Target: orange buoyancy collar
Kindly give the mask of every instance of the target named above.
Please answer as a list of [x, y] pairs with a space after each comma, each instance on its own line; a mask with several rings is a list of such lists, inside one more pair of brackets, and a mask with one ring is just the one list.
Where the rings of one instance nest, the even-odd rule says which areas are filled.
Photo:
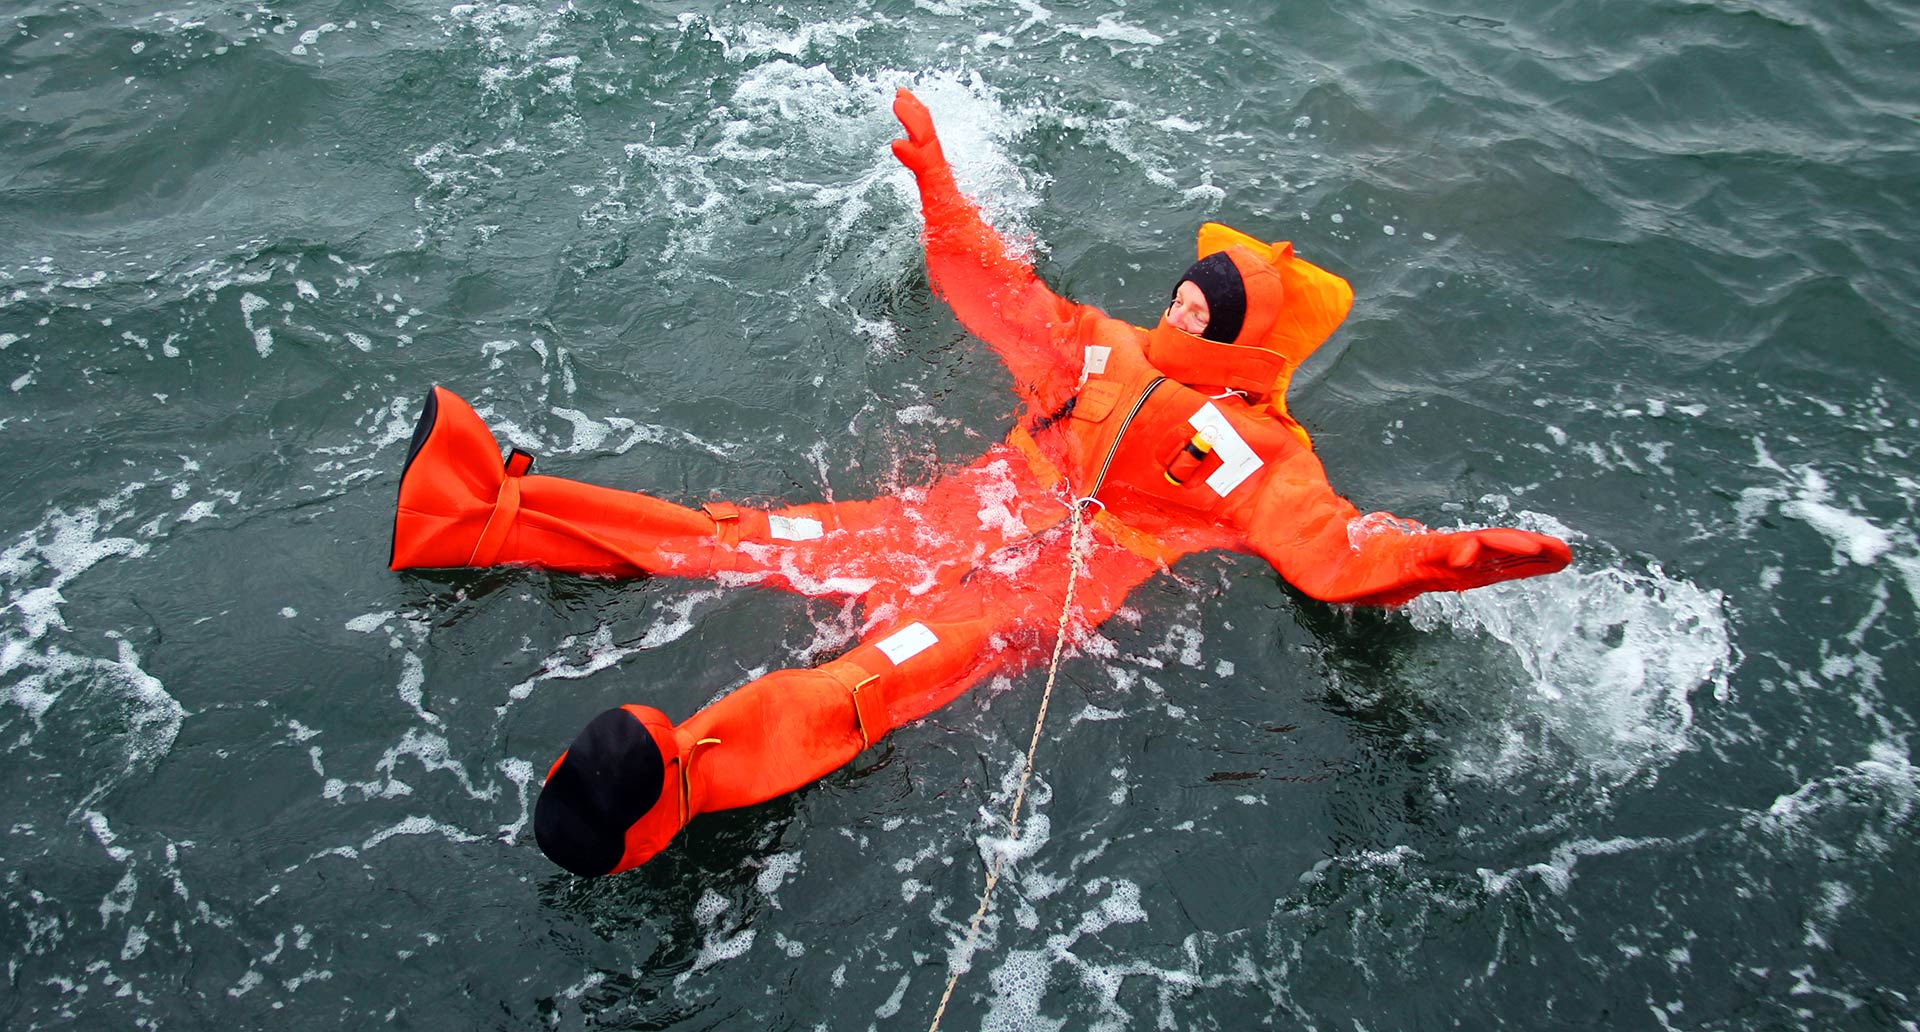
[[1210, 341], [1175, 328], [1163, 318], [1148, 334], [1147, 356], [1152, 365], [1176, 381], [1194, 386], [1214, 386], [1243, 392], [1255, 398], [1272, 395], [1280, 408], [1293, 372], [1344, 320], [1352, 304], [1352, 287], [1343, 279], [1295, 256], [1289, 242], [1268, 244], [1218, 223], [1206, 223], [1199, 231], [1197, 249], [1200, 258], [1223, 251], [1241, 275], [1246, 295], [1246, 313], [1239, 333], [1228, 343]]

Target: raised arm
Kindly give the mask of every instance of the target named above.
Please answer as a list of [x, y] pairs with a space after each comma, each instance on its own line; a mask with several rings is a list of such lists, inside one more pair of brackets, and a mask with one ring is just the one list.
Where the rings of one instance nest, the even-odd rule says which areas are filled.
[[1029, 263], [1010, 256], [1004, 240], [984, 221], [977, 206], [961, 192], [937, 137], [928, 108], [908, 90], [900, 89], [892, 106], [907, 135], [891, 144], [895, 155], [917, 178], [926, 226], [924, 238], [929, 275], [935, 292], [946, 301], [966, 328], [994, 348], [1006, 364], [1024, 401], [1049, 412], [1070, 397], [1080, 377], [1082, 356], [1075, 342], [1079, 321], [1095, 312], [1061, 298], [1040, 281]]

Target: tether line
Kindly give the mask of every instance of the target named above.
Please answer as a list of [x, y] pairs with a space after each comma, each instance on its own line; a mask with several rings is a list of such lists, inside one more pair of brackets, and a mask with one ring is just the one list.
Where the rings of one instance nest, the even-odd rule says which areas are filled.
[[[1066, 632], [1073, 608], [1077, 582], [1084, 570], [1084, 553], [1088, 520], [1080, 518], [1086, 505], [1099, 503], [1088, 497], [1073, 502], [1073, 525], [1069, 559], [1069, 575], [1044, 691], [1033, 729], [1022, 772], [1008, 819], [1010, 844], [1019, 842], [1019, 824], [1025, 795], [1034, 770], [1034, 760], [1049, 706], [1067, 636]], [[963, 966], [954, 966], [928, 1031], [937, 1032], [946, 1009], [962, 973], [970, 967], [972, 955], [983, 919], [990, 907], [992, 895], [1001, 877], [1006, 852], [997, 850], [990, 864], [979, 904], [971, 921], [961, 955]]]

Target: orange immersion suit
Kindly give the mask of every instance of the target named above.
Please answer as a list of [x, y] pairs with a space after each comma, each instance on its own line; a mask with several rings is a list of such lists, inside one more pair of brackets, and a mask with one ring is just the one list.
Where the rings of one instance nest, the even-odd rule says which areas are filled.
[[1396, 605], [1422, 592], [1456, 590], [1562, 569], [1571, 555], [1559, 539], [1511, 529], [1439, 533], [1381, 512], [1365, 516], [1330, 487], [1305, 432], [1285, 411], [1290, 374], [1344, 319], [1353, 294], [1345, 281], [1296, 257], [1288, 244], [1267, 245], [1213, 223], [1200, 230], [1199, 254], [1227, 253], [1246, 286], [1246, 314], [1238, 336], [1224, 344], [1185, 333], [1165, 322], [1146, 331], [1056, 296], [1006, 246], [957, 187], [924, 106], [903, 90], [894, 106], [908, 134], [893, 147], [920, 185], [929, 278], [966, 326], [1004, 358], [1026, 407], [1006, 441], [926, 487], [868, 501], [805, 504], [766, 512], [717, 502], [693, 510], [645, 495], [532, 474], [524, 452], [505, 460], [481, 418], [450, 390], [433, 388], [401, 480], [392, 568], [515, 564], [606, 576], [668, 574], [760, 583], [814, 596], [858, 596], [867, 615], [859, 646], [818, 668], [779, 670], [751, 681], [677, 725], [654, 708], [630, 704], [600, 715], [553, 765], [536, 814], [536, 832], [547, 854], [576, 874], [608, 874], [646, 862], [697, 813], [758, 803], [821, 778], [891, 730], [935, 710], [991, 673], [1024, 670], [1050, 650], [1069, 582], [1071, 522], [1094, 499], [1071, 621], [1079, 630], [1099, 626], [1145, 578], [1198, 550], [1233, 549], [1261, 556], [1301, 592], [1329, 602]]

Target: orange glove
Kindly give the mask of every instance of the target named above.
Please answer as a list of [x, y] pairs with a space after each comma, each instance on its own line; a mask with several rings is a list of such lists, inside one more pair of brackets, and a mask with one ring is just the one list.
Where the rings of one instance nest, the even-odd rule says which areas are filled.
[[892, 141], [891, 147], [898, 160], [918, 177], [941, 172], [952, 174], [938, 139], [930, 113], [924, 104], [909, 90], [902, 88], [897, 91], [892, 110], [907, 132], [907, 138]]

